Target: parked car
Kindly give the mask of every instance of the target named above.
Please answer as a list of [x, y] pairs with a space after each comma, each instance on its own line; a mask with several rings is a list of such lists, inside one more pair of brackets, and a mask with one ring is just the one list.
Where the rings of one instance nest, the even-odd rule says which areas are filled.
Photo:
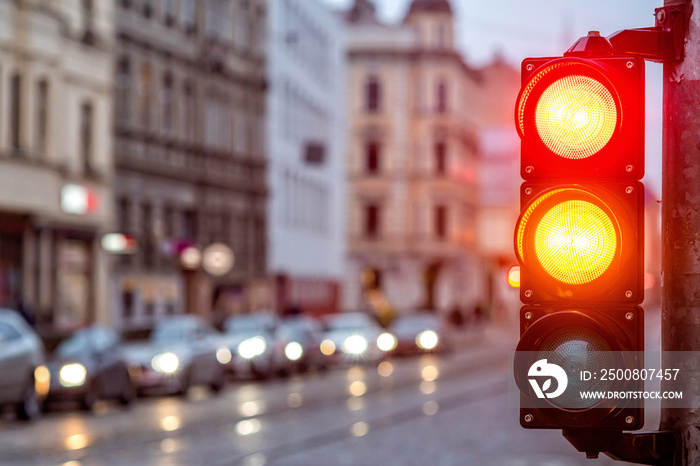
[[292, 370], [305, 371], [310, 368], [322, 369], [326, 369], [331, 362], [328, 357], [321, 352], [321, 343], [323, 339], [323, 328], [322, 324], [312, 317], [304, 316], [294, 316], [286, 318], [282, 321], [278, 329], [278, 337], [284, 347], [284, 354], [290, 365]]
[[337, 362], [355, 362], [376, 363], [385, 356], [385, 352], [378, 345], [378, 338], [385, 333], [375, 320], [365, 313], [351, 312], [332, 315], [326, 318], [326, 331], [320, 346], [322, 353]]
[[39, 338], [15, 310], [0, 309], [0, 405], [5, 406], [9, 405], [13, 406], [19, 418], [23, 420], [34, 420], [40, 416], [42, 399], [48, 390], [49, 376], [48, 371], [44, 363], [44, 348]]
[[48, 396], [44, 401], [44, 408], [50, 407], [50, 403], [70, 401], [79, 402], [84, 410], [91, 410], [96, 401], [105, 399], [117, 400], [124, 405], [128, 405], [135, 399], [136, 391], [130, 376], [128, 363], [122, 350], [120, 338], [115, 330], [101, 326], [96, 325], [76, 331], [58, 345], [51, 360], [48, 364], [51, 380]]
[[217, 331], [201, 318], [193, 315], [181, 315], [159, 321], [153, 329], [147, 342], [135, 343], [125, 346], [125, 352], [131, 366], [132, 377], [139, 393], [162, 391], [185, 396], [192, 385], [208, 385], [214, 393], [220, 391], [225, 385], [227, 367], [231, 360], [231, 354]]
[[278, 317], [270, 312], [263, 311], [252, 314], [245, 314], [229, 317], [224, 323], [224, 335], [233, 356], [233, 372], [240, 377], [254, 376], [261, 378], [266, 378], [278, 373], [285, 373], [289, 371], [290, 365], [284, 354], [284, 348], [277, 335], [277, 329], [280, 322]]
[[400, 316], [396, 319], [390, 329], [391, 333], [396, 337], [397, 343], [394, 353], [399, 354], [405, 354], [429, 352], [438, 352], [450, 350], [450, 345], [447, 327], [442, 319], [438, 315], [425, 313]]

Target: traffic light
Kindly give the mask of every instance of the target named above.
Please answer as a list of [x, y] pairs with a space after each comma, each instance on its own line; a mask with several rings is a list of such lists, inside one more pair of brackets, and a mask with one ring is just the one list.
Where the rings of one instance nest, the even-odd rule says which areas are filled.
[[615, 55], [608, 41], [592, 33], [582, 48], [573, 47], [562, 57], [525, 59], [522, 64], [522, 86], [515, 108], [516, 127], [521, 139], [521, 213], [515, 228], [514, 247], [520, 266], [520, 297], [525, 306], [520, 310], [520, 339], [515, 356], [515, 378], [521, 393], [520, 422], [526, 428], [589, 429], [593, 430], [633, 430], [643, 427], [642, 402], [580, 398], [580, 391], [641, 390], [640, 381], [613, 381], [583, 376], [613, 368], [642, 368], [644, 311], [638, 306], [643, 300], [643, 208], [644, 188], [640, 180], [644, 174], [644, 61], [639, 58]]

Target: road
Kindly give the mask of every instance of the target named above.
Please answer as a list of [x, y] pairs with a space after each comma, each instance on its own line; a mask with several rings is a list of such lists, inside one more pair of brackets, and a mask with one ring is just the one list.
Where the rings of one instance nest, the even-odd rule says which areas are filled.
[[34, 465], [61, 464], [68, 466], [93, 465], [268, 465], [471, 465], [516, 466], [602, 465], [617, 464], [605, 457], [588, 461], [562, 438], [559, 431], [535, 431], [522, 429], [518, 423], [518, 411], [508, 400], [508, 351], [512, 351], [518, 339], [514, 329], [491, 327], [479, 332], [472, 331], [461, 336], [456, 350], [450, 354], [394, 358], [377, 367], [356, 366], [265, 381], [237, 381], [217, 396], [195, 387], [186, 399], [174, 397], [153, 397], [140, 400], [127, 409], [100, 402], [92, 413], [81, 413], [70, 409], [47, 414], [43, 420], [29, 425], [7, 418], [0, 423], [0, 464]]

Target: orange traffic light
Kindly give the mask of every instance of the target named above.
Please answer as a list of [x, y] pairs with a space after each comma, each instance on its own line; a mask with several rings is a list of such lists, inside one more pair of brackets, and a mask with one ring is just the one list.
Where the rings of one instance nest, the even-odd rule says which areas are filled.
[[522, 269], [521, 286], [521, 300], [526, 303], [561, 303], [565, 305], [608, 302], [618, 304], [639, 304], [643, 299], [642, 249], [643, 227], [642, 214], [643, 188], [639, 182], [625, 183], [547, 185], [543, 183], [524, 183], [521, 195], [522, 211], [515, 230], [515, 250]]

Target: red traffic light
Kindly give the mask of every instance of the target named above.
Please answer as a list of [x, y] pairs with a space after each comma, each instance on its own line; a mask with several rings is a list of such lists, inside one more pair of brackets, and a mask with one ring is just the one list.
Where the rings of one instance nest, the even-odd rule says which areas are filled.
[[611, 388], [639, 389], [638, 384], [609, 385], [593, 378], [586, 379], [582, 374], [610, 367], [639, 368], [643, 357], [635, 354], [643, 350], [643, 311], [636, 306], [643, 301], [643, 186], [638, 180], [644, 175], [644, 65], [642, 59], [616, 56], [586, 57], [567, 56], [562, 58], [527, 58], [522, 65], [522, 87], [515, 109], [517, 129], [521, 138], [521, 175], [526, 181], [521, 187], [521, 212], [514, 233], [515, 252], [520, 265], [520, 299], [526, 305], [521, 312], [521, 338], [516, 351], [514, 370], [521, 396], [521, 426], [529, 428], [581, 428], [601, 430], [633, 430], [643, 426], [643, 412], [640, 403], [617, 403], [600, 399], [581, 399], [582, 390], [606, 391]]
[[644, 97], [643, 93], [644, 63], [641, 59], [622, 57], [591, 59], [567, 57], [555, 59], [527, 59], [523, 61], [522, 78], [523, 86], [516, 105], [516, 126], [522, 139], [521, 176], [527, 180], [563, 178], [572, 175], [579, 179], [601, 180], [606, 179], [640, 180], [644, 174], [644, 139], [637, 136], [644, 131]]

